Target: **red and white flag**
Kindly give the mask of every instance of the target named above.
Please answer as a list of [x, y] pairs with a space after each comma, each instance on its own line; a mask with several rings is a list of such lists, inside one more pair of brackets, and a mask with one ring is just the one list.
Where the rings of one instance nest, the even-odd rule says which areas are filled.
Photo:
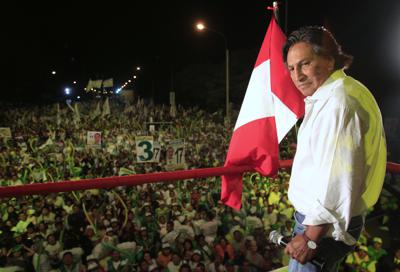
[[[270, 23], [249, 82], [247, 89], [231, 140], [226, 160], [224, 166], [249, 166], [265, 176], [275, 175], [279, 167], [279, 143], [298, 120], [304, 113], [304, 98], [293, 84], [282, 57], [282, 48], [286, 39], [284, 34], [273, 16]], [[222, 175], [221, 201], [234, 209], [240, 210], [242, 199], [242, 174]]]

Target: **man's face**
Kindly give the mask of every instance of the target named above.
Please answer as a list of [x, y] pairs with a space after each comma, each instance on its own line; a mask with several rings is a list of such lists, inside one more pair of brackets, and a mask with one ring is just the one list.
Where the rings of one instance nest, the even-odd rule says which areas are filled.
[[374, 248], [377, 249], [381, 249], [382, 248], [382, 244], [378, 242], [375, 242], [374, 244]]
[[55, 237], [52, 235], [51, 234], [48, 238], [48, 243], [52, 245], [54, 245], [56, 242]]
[[232, 234], [234, 235], [234, 239], [237, 241], [241, 241], [243, 237], [241, 232], [240, 231], [236, 231]]
[[115, 261], [119, 261], [120, 257], [120, 254], [118, 252], [114, 251], [112, 254], [112, 260]]
[[62, 261], [63, 259], [63, 263], [66, 265], [71, 265], [73, 262], [73, 257], [71, 253], [68, 253], [64, 255]]
[[175, 265], [178, 265], [179, 264], [181, 260], [179, 255], [175, 254], [172, 256], [172, 260]]
[[326, 80], [330, 76], [334, 69], [334, 61], [335, 60], [316, 55], [310, 44], [303, 42], [299, 42], [290, 47], [287, 56], [287, 65], [291, 78], [295, 85], [304, 96], [312, 96], [315, 92]]

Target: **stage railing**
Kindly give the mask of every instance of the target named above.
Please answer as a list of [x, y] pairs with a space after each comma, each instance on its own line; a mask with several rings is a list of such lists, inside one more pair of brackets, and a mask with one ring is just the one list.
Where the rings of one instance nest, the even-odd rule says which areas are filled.
[[[245, 166], [231, 166], [229, 167], [222, 167], [206, 168], [165, 172], [161, 172], [145, 174], [139, 174], [124, 176], [118, 176], [102, 178], [88, 179], [83, 179], [75, 181], [61, 181], [42, 183], [33, 183], [24, 185], [8, 186], [0, 187], [0, 198], [21, 196], [26, 195], [31, 195], [46, 194], [60, 192], [67, 192], [79, 190], [98, 189], [114, 188], [120, 186], [133, 186], [148, 183], [165, 182], [195, 178], [201, 178], [248, 172], [255, 172], [252, 168]], [[389, 162], [387, 165], [387, 171], [397, 174], [400, 174], [400, 164]], [[280, 168], [291, 169], [292, 160], [280, 160]]]

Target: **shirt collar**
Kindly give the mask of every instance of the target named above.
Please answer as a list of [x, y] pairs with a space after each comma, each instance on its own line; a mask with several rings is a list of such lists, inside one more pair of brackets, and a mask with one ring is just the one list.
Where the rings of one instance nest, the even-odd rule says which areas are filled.
[[314, 94], [305, 98], [305, 102], [313, 102], [319, 100], [325, 100], [329, 98], [332, 92], [332, 84], [339, 79], [344, 78], [346, 75], [344, 71], [345, 70], [339, 69], [332, 73], [324, 83], [318, 88]]

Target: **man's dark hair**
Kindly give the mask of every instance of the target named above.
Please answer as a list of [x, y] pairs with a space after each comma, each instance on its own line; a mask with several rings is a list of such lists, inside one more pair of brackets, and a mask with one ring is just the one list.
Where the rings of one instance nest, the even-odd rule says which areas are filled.
[[282, 49], [283, 53], [283, 59], [286, 64], [287, 62], [287, 55], [290, 48], [295, 44], [300, 42], [304, 42], [310, 45], [313, 49], [314, 53], [320, 56], [329, 58], [332, 57], [335, 63], [335, 70], [349, 67], [353, 61], [353, 57], [344, 53], [336, 40], [332, 34], [325, 28], [321, 26], [306, 26], [294, 31], [288, 36], [287, 40]]

